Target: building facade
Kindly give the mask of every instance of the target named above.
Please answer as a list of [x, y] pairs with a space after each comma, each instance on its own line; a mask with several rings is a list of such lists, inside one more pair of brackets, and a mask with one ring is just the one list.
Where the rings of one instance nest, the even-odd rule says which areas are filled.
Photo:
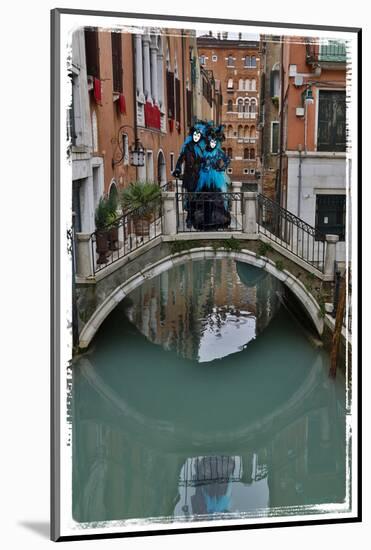
[[259, 51], [259, 43], [243, 39], [241, 34], [237, 37], [229, 38], [227, 33], [215, 36], [210, 33], [206, 36], [198, 36], [197, 43], [200, 63], [204, 70], [212, 71], [215, 79], [219, 82], [220, 95], [221, 99], [220, 121], [225, 127], [226, 142], [222, 145], [232, 161], [228, 170], [232, 183], [238, 182], [257, 189], [259, 170], [260, 172], [258, 119], [259, 113], [260, 64]]
[[260, 58], [261, 62], [260, 89], [260, 116], [259, 116], [261, 167], [261, 188], [264, 195], [275, 201], [279, 202], [279, 185], [281, 138], [280, 118], [281, 114], [280, 107], [282, 103], [281, 93], [282, 65], [282, 38], [278, 37], [262, 35], [260, 42]]
[[[217, 115], [217, 107], [220, 103], [213, 74], [201, 70], [198, 58], [196, 38], [193, 32], [158, 29], [137, 29], [139, 34], [91, 28], [77, 29], [73, 35], [71, 72], [72, 88], [72, 102], [69, 120], [70, 148], [73, 172], [73, 211], [75, 215], [75, 228], [77, 232], [94, 232], [94, 212], [102, 194], [116, 193], [130, 183], [138, 180], [156, 182], [160, 185], [171, 180], [176, 161], [187, 133], [196, 118], [214, 119]], [[144, 165], [133, 166], [131, 151], [140, 147], [144, 150]]]
[[283, 81], [281, 121], [283, 137], [279, 197], [283, 206], [325, 234], [338, 234], [340, 242], [337, 247], [337, 260], [345, 259], [346, 207], [346, 67], [346, 47], [345, 42], [315, 39], [311, 40], [301, 37], [285, 37], [283, 44]]

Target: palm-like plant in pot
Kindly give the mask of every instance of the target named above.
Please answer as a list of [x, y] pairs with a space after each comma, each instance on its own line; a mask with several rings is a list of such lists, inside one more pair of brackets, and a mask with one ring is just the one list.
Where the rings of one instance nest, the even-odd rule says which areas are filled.
[[133, 226], [134, 231], [137, 236], [149, 236], [150, 223], [154, 221], [159, 210], [161, 202], [161, 190], [157, 183], [151, 182], [144, 182], [140, 181], [131, 183], [128, 188], [124, 189], [121, 196], [121, 202], [124, 213], [128, 214]]
[[109, 211], [107, 199], [105, 197], [101, 197], [95, 211], [96, 241], [96, 250], [99, 255], [97, 262], [98, 264], [107, 263], [107, 258], [109, 249], [108, 234], [107, 224], [109, 223]]
[[108, 218], [108, 222], [109, 226], [108, 229], [108, 233], [109, 249], [112, 251], [118, 250], [119, 246], [118, 247], [119, 235], [118, 233], [119, 221], [117, 216], [118, 198], [116, 193], [111, 193], [107, 200]]

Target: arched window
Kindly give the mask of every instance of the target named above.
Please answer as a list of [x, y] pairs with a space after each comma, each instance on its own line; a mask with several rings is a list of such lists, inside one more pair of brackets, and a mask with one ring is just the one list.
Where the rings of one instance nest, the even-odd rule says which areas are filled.
[[227, 85], [227, 89], [233, 89], [233, 79], [228, 79]]
[[227, 133], [228, 137], [233, 137], [233, 127], [234, 126], [230, 125], [228, 127]]
[[246, 91], [250, 91], [251, 89], [251, 81], [248, 79], [246, 79], [245, 82], [245, 89]]
[[244, 159], [247, 160], [249, 159], [249, 150], [250, 149], [246, 148], [244, 150]]
[[253, 115], [257, 114], [256, 113], [256, 101], [254, 97], [251, 101], [250, 109], [250, 113]]
[[252, 91], [256, 91], [256, 80], [254, 79], [252, 79], [251, 84], [251, 89]]
[[233, 112], [233, 100], [228, 100], [228, 104], [227, 109], [228, 112]]
[[244, 81], [243, 79], [239, 79], [239, 90], [242, 90], [240, 91], [244, 90]]
[[256, 131], [255, 126], [251, 126], [250, 131], [250, 138], [255, 138], [256, 136]]
[[251, 58], [251, 67], [254, 68], [256, 67], [256, 58], [257, 57], [253, 56]]
[[244, 138], [249, 138], [250, 134], [249, 130], [249, 126], [245, 126], [244, 129]]
[[244, 111], [244, 102], [242, 98], [241, 98], [239, 99], [238, 99], [237, 103], [237, 107], [238, 113], [243, 113]]
[[229, 67], [234, 66], [234, 59], [232, 55], [229, 55], [227, 59], [227, 66]]
[[240, 125], [238, 127], [238, 138], [243, 138], [243, 127], [244, 126]]
[[245, 98], [244, 102], [245, 106], [244, 107], [244, 111], [245, 113], [249, 113], [250, 111], [250, 102], [249, 98]]
[[250, 159], [255, 159], [255, 149], [250, 149]]
[[227, 153], [230, 158], [232, 158], [233, 154], [232, 148], [228, 148]]

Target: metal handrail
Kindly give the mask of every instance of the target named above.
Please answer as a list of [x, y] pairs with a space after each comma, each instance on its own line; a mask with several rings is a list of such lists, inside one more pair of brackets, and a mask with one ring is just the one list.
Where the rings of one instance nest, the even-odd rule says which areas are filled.
[[257, 219], [259, 232], [267, 236], [269, 239], [283, 247], [291, 253], [322, 272], [324, 272], [326, 248], [327, 246], [325, 234], [320, 231], [267, 197], [258, 193], [257, 202]]

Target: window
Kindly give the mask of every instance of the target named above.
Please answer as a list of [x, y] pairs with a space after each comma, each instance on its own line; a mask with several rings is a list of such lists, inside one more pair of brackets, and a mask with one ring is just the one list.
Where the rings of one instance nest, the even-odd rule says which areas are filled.
[[174, 165], [174, 154], [172, 151], [170, 154], [170, 171], [173, 172], [175, 168]]
[[246, 79], [245, 82], [245, 89], [246, 91], [250, 91], [251, 87], [251, 81], [248, 79]]
[[233, 137], [233, 126], [231, 125], [228, 126], [227, 135], [229, 137]]
[[279, 69], [275, 69], [271, 71], [270, 76], [270, 96], [273, 97], [278, 97], [280, 94], [280, 73]]
[[232, 100], [228, 100], [228, 104], [227, 109], [228, 112], [233, 112], [233, 102]]
[[227, 172], [228, 174], [232, 174], [233, 173], [233, 169], [231, 168], [227, 168]]
[[229, 67], [233, 67], [234, 65], [234, 59], [232, 55], [229, 55], [227, 59], [227, 66]]
[[179, 125], [180, 124], [181, 118], [181, 114], [180, 95], [180, 81], [177, 77], [175, 80], [175, 91], [176, 111], [176, 121]]
[[227, 85], [227, 89], [233, 89], [233, 79], [228, 79]]
[[232, 148], [228, 148], [227, 153], [227, 154], [231, 159], [233, 155], [233, 153]]
[[254, 160], [255, 158], [255, 149], [251, 148], [253, 149], [250, 149], [250, 159]]
[[250, 111], [251, 114], [254, 118], [256, 114], [256, 100], [254, 98], [251, 100]]
[[100, 73], [99, 66], [99, 59], [98, 36], [98, 30], [95, 28], [85, 29], [85, 39], [86, 59], [86, 63], [87, 75], [99, 78]]
[[246, 169], [246, 167], [243, 171], [244, 174], [249, 174], [249, 169]]
[[345, 116], [345, 108], [346, 102], [345, 91], [329, 91], [319, 90], [318, 122], [317, 151], [336, 151], [340, 152], [345, 151], [346, 146], [345, 137], [345, 129], [346, 125]]
[[238, 89], [242, 91], [243, 89], [244, 91], [244, 81], [243, 79], [239, 79], [239, 87]]
[[191, 127], [192, 123], [192, 112], [193, 98], [193, 94], [192, 90], [186, 89], [186, 93], [187, 111], [187, 124], [189, 128]]
[[122, 93], [123, 89], [122, 82], [122, 51], [121, 36], [121, 32], [112, 32], [111, 35], [112, 59], [113, 81], [113, 92]]
[[125, 133], [123, 133], [122, 136], [123, 157], [123, 163], [124, 165], [128, 165], [129, 163], [129, 144], [128, 135]]
[[345, 213], [346, 195], [318, 194], [316, 196], [316, 229], [320, 231], [324, 234], [334, 234], [339, 235], [339, 240], [344, 241], [345, 239]]
[[250, 169], [250, 174], [254, 175], [255, 173], [255, 169]]
[[246, 56], [244, 62], [245, 67], [250, 68], [251, 66], [251, 58], [250, 56]]
[[250, 130], [249, 132], [249, 128], [250, 127], [246, 126], [244, 128], [244, 137], [245, 139], [249, 138]]
[[250, 149], [246, 148], [244, 150], [244, 159], [247, 160], [249, 159], [249, 150]]
[[257, 64], [256, 66], [256, 58], [257, 57], [253, 56], [251, 58], [251, 66], [252, 68], [256, 68]]
[[202, 55], [199, 57], [200, 65], [205, 65], [206, 62], [205, 55]]
[[217, 62], [217, 55], [212, 55], [212, 60], [213, 62]]
[[254, 139], [256, 137], [256, 133], [255, 126], [251, 126], [250, 133], [250, 138]]
[[252, 91], [256, 91], [256, 80], [254, 79], [252, 79], [251, 84], [251, 89]]
[[243, 138], [243, 127], [244, 126], [240, 125], [238, 127], [238, 138], [241, 138], [239, 139]]
[[272, 122], [271, 131], [271, 153], [276, 154], [279, 152], [279, 122]]
[[244, 111], [244, 103], [243, 99], [238, 99], [237, 103], [237, 107], [238, 113], [243, 113]]
[[166, 71], [167, 81], [167, 92], [168, 114], [168, 118], [170, 119], [174, 119], [175, 115], [175, 99], [174, 78], [174, 73], [170, 71]]

